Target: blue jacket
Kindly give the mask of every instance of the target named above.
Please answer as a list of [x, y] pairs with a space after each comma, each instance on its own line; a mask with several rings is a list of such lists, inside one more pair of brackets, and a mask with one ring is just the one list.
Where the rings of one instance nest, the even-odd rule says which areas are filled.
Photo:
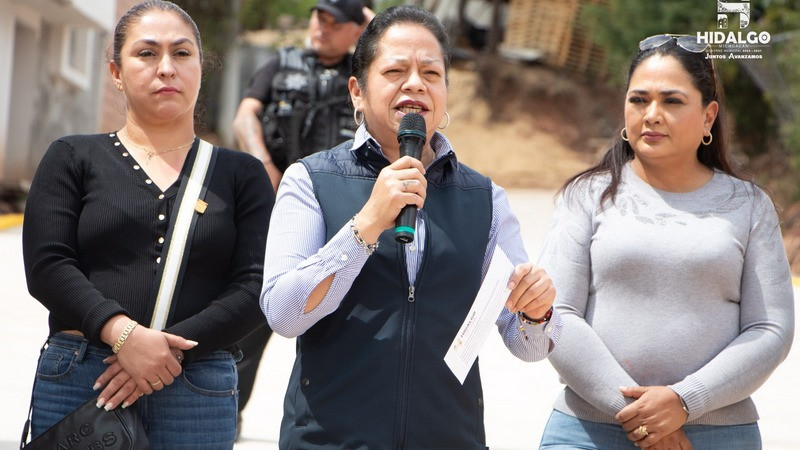
[[[482, 265], [487, 248], [492, 216], [492, 190], [490, 180], [457, 161], [452, 153], [436, 161], [427, 171], [428, 187], [424, 210], [426, 225], [425, 250], [415, 286], [409, 286], [403, 246], [395, 242], [392, 229], [381, 234], [379, 249], [370, 257], [338, 309], [297, 338], [298, 353], [285, 400], [280, 442], [281, 449], [485, 449], [482, 390], [477, 362], [461, 385], [442, 360], [469, 310], [480, 286]], [[309, 172], [330, 238], [367, 202], [379, 171], [390, 163], [367, 143], [353, 152], [351, 140], [325, 152], [318, 153], [301, 160]]]

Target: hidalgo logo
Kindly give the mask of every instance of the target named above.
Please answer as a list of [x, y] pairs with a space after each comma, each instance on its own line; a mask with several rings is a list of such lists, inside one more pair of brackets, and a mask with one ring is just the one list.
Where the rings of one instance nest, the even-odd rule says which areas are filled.
[[728, 13], [739, 13], [739, 29], [744, 29], [748, 27], [750, 22], [750, 2], [742, 2], [736, 3], [717, 1], [717, 27], [721, 29], [728, 29]]
[[751, 5], [749, 1], [737, 2], [729, 2], [717, 1], [717, 28], [721, 30], [728, 30], [729, 26], [738, 13], [738, 31], [729, 31], [697, 32], [697, 39], [698, 43], [704, 43], [722, 45], [764, 45], [770, 42], [771, 36], [769, 32], [743, 31], [749, 27], [751, 16]]

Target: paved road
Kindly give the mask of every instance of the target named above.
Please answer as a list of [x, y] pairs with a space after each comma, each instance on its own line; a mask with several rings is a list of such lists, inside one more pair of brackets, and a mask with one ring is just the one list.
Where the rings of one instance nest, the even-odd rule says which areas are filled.
[[[46, 310], [27, 294], [21, 260], [20, 227], [0, 230], [0, 289], [3, 294], [4, 306], [0, 315], [0, 342], [5, 342], [8, 353], [0, 375], [0, 390], [6, 406], [0, 409], [0, 450], [16, 449], [29, 402], [31, 385], [39, 349], [47, 333]], [[516, 450], [536, 448], [556, 393], [561, 389], [556, 373], [547, 362], [527, 364], [516, 359], [505, 350], [499, 336], [493, 333], [480, 355], [485, 394], [487, 439], [491, 449]], [[276, 449], [283, 394], [287, 383], [294, 352], [294, 341], [276, 336], [267, 347], [250, 403], [244, 412], [242, 437], [235, 450]], [[800, 436], [797, 432], [797, 406], [800, 401], [800, 337], [796, 336], [794, 350], [767, 382], [754, 396], [761, 415], [760, 425], [766, 450], [800, 449]], [[525, 244], [532, 258], [536, 256], [552, 210], [552, 191], [515, 190], [510, 192], [510, 201], [522, 224]], [[800, 289], [795, 287], [795, 299], [800, 293]]]

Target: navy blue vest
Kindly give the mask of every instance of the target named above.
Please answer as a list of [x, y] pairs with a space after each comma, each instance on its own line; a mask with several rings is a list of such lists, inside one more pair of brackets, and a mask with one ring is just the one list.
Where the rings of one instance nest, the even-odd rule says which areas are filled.
[[[492, 193], [490, 180], [455, 160], [452, 154], [435, 162], [427, 171], [428, 185], [425, 206], [426, 240], [413, 298], [410, 294], [403, 246], [395, 242], [391, 228], [381, 235], [379, 248], [367, 261], [339, 308], [296, 339], [298, 351], [285, 401], [280, 443], [281, 449], [485, 449], [482, 390], [477, 362], [472, 368], [462, 386], [442, 360], [477, 295], [492, 219]], [[351, 141], [301, 160], [308, 170], [324, 217], [328, 240], [367, 202], [378, 173], [389, 162], [367, 144], [355, 151], [350, 151]]]

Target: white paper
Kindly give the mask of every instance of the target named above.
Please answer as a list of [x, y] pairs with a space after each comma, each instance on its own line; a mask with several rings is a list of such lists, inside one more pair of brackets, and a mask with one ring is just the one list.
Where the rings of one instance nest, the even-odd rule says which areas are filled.
[[481, 348], [488, 337], [489, 333], [494, 326], [510, 294], [511, 290], [507, 288], [509, 278], [513, 272], [514, 266], [502, 250], [496, 245], [487, 273], [470, 310], [464, 322], [452, 342], [444, 359], [447, 365], [462, 384], [475, 361]]

